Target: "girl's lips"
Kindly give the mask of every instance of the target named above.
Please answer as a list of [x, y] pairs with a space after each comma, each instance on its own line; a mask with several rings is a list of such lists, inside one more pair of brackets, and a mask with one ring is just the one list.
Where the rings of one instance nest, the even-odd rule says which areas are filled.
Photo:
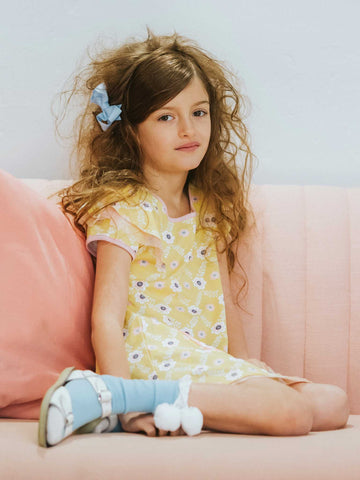
[[198, 147], [199, 146], [194, 146], [192, 147], [185, 147], [177, 149], [177, 150], [187, 152], [193, 151], [197, 149]]
[[198, 142], [190, 142], [186, 144], [185, 144], [180, 147], [176, 148], [176, 150], [185, 150], [189, 149], [196, 148], [200, 145]]

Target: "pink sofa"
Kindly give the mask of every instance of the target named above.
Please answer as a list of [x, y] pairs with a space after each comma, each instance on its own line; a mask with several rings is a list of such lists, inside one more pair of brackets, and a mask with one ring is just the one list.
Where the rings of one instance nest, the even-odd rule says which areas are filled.
[[[281, 373], [306, 377], [316, 382], [337, 384], [347, 391], [350, 399], [351, 413], [347, 427], [338, 431], [313, 433], [298, 437], [276, 437], [228, 434], [205, 431], [196, 437], [172, 437], [150, 438], [140, 434], [119, 433], [98, 435], [80, 435], [71, 437], [55, 448], [44, 449], [37, 446], [37, 421], [0, 419], [0, 478], [5, 479], [116, 479], [140, 479], [144, 478], [169, 479], [244, 479], [248, 480], [347, 479], [360, 480], [360, 188], [345, 188], [322, 186], [296, 186], [254, 185], [250, 194], [257, 220], [257, 229], [245, 238], [239, 250], [239, 256], [248, 276], [249, 288], [245, 307], [248, 313], [238, 310], [242, 316], [251, 356], [260, 358]], [[22, 179], [31, 187], [46, 195], [68, 182]]]

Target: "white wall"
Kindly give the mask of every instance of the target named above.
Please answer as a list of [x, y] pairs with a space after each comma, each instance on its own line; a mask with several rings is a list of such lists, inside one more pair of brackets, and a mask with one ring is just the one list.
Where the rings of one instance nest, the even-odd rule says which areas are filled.
[[360, 36], [359, 32], [360, 2], [356, 0], [150, 0], [119, 1], [71, 0], [52, 1], [46, 0], [0, 1], [0, 167], [19, 177], [69, 178], [67, 149], [55, 140], [53, 119], [50, 109], [55, 94], [60, 91], [89, 45], [102, 36], [123, 40], [132, 35], [146, 37], [146, 24], [157, 34], [170, 34], [175, 30], [198, 41], [201, 46], [231, 66], [240, 79], [252, 105], [248, 120], [253, 150], [259, 161], [254, 177], [254, 183], [318, 184], [360, 186]]

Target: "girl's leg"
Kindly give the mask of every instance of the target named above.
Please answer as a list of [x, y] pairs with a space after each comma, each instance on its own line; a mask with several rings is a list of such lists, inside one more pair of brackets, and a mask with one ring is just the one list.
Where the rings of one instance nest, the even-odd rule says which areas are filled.
[[311, 405], [313, 416], [313, 431], [330, 430], [341, 428], [345, 426], [347, 422], [349, 414], [349, 407], [348, 398], [345, 392], [340, 388], [334, 385], [310, 383], [297, 383], [290, 386], [306, 398], [307, 398]]
[[131, 380], [105, 375], [97, 375], [93, 372], [76, 370], [71, 366], [62, 372], [56, 382], [49, 389], [43, 399], [40, 412], [39, 429], [39, 444], [44, 447], [55, 445], [81, 427], [98, 418], [135, 411], [144, 412], [154, 412], [158, 404], [167, 403], [171, 404], [176, 401], [184, 381], [163, 381], [159, 382], [148, 380]]
[[310, 397], [278, 381], [268, 378], [254, 376], [235, 384], [228, 385], [193, 383], [190, 390], [188, 401], [189, 406], [197, 406], [201, 411], [204, 418], [204, 429], [208, 429], [226, 432], [249, 434], [288, 435], [305, 435], [311, 430], [313, 423], [313, 410]]

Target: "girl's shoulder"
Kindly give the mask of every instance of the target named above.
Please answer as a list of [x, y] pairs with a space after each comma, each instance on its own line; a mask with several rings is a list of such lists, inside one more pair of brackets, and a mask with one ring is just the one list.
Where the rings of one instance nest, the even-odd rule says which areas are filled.
[[113, 191], [107, 194], [106, 193], [98, 200], [92, 204], [88, 211], [89, 216], [95, 215], [96, 216], [101, 214], [110, 208], [114, 208], [115, 210], [128, 209], [133, 209], [139, 207], [146, 198], [146, 190], [142, 187], [133, 187], [128, 185], [117, 189], [117, 191]]

